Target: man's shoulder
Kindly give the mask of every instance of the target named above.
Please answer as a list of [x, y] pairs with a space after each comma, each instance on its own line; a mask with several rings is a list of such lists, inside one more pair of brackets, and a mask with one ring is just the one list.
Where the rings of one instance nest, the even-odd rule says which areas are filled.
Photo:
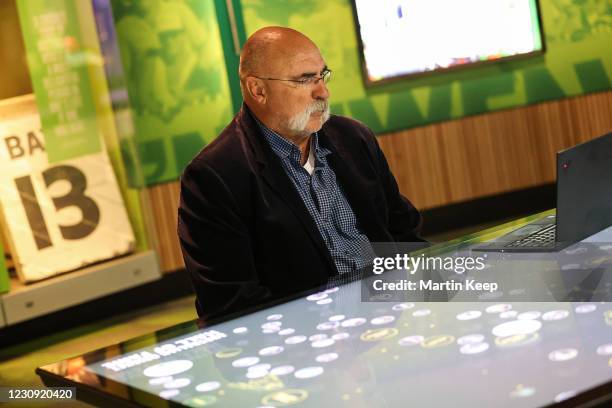
[[251, 153], [245, 136], [244, 131], [240, 125], [237, 116], [230, 123], [214, 140], [199, 151], [186, 167], [185, 172], [206, 168], [210, 169], [217, 173], [224, 173], [228, 171], [235, 171], [242, 167], [246, 170], [249, 166]]

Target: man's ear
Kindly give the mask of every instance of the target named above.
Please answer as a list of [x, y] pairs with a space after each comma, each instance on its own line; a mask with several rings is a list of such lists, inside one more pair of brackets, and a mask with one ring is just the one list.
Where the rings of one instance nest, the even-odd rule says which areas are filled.
[[245, 83], [247, 91], [250, 97], [258, 103], [261, 104], [265, 104], [267, 100], [267, 91], [264, 85], [262, 80], [252, 77], [247, 77]]

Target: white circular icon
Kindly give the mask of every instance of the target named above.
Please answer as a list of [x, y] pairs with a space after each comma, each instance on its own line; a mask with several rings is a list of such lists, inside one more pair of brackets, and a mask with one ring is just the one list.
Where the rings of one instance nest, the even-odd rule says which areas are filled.
[[247, 357], [244, 357], [236, 360], [232, 362], [232, 366], [238, 368], [248, 367], [257, 364], [261, 360], [257, 357], [251, 356]]
[[389, 315], [384, 315], [386, 316], [381, 316], [371, 319], [370, 323], [374, 325], [381, 325], [390, 323], [394, 321], [396, 317]]
[[178, 395], [181, 392], [177, 389], [166, 389], [168, 390], [164, 390], [159, 393], [159, 396], [164, 399], [169, 399], [173, 397]]
[[279, 331], [278, 332], [279, 335], [284, 336], [289, 335], [295, 333], [295, 329], [291, 328], [286, 328], [288, 329], [283, 329]]
[[515, 318], [518, 314], [518, 312], [514, 310], [507, 310], [509, 311], [501, 312], [499, 315], [500, 318], [504, 319]]
[[344, 333], [337, 333], [331, 336], [332, 339], [336, 341], [342, 340], [346, 339], [350, 337], [350, 334], [348, 333], [342, 332]]
[[208, 382], [204, 382], [199, 384], [194, 388], [199, 392], [206, 392], [213, 391], [217, 389], [221, 386], [220, 382], [216, 381], [210, 381]]
[[463, 345], [460, 349], [460, 353], [464, 354], [468, 354], [468, 355], [481, 353], [489, 349], [489, 344], [485, 342], [480, 342], [482, 343], [468, 343]]
[[471, 311], [467, 311], [461, 313], [456, 316], [457, 320], [464, 321], [476, 319], [482, 316], [482, 312], [474, 310]]
[[318, 324], [316, 328], [319, 330], [331, 330], [336, 328], [341, 324], [338, 322], [328, 321], [326, 322], [325, 322]]
[[323, 292], [319, 292], [321, 293], [316, 293], [311, 295], [306, 298], [309, 301], [317, 301], [328, 297], [328, 294]]
[[326, 354], [322, 354], [316, 357], [316, 361], [320, 363], [328, 363], [337, 359], [338, 358], [338, 354], [336, 353], [324, 353]]
[[496, 304], [490, 306], [485, 309], [486, 313], [492, 314], [505, 312], [510, 310], [512, 309], [512, 305], [508, 304]]
[[273, 368], [269, 373], [277, 376], [281, 376], [286, 375], [292, 373], [295, 369], [293, 366], [289, 365], [282, 365], [284, 366], [280, 366]]
[[412, 316], [417, 317], [423, 317], [431, 314], [431, 310], [429, 309], [421, 309], [414, 311], [412, 314]]
[[542, 320], [547, 321], [555, 321], [564, 319], [568, 317], [569, 315], [569, 311], [565, 310], [555, 310], [544, 313], [542, 316]]
[[266, 320], [267, 319], [269, 321], [276, 321], [282, 319], [283, 315], [281, 314], [274, 314], [267, 316]]
[[164, 362], [151, 366], [147, 367], [143, 372], [144, 375], [148, 377], [161, 377], [170, 376], [182, 373], [192, 368], [193, 362], [189, 360], [174, 360], [172, 361]]
[[286, 339], [285, 342], [287, 344], [292, 345], [301, 343], [306, 341], [307, 339], [307, 337], [302, 335], [296, 335], [298, 336], [293, 336]]
[[485, 336], [481, 334], [468, 334], [470, 335], [465, 335], [458, 338], [457, 340], [457, 344], [461, 346], [467, 344], [474, 344], [483, 342], [485, 338]]
[[597, 354], [606, 356], [608, 355], [612, 355], [612, 344], [606, 344], [599, 346], [597, 349]]
[[578, 351], [575, 349], [569, 348], [565, 348], [567, 349], [562, 349], [556, 350], [550, 353], [549, 353], [548, 357], [551, 361], [558, 362], [567, 361], [573, 359], [578, 355]]
[[262, 356], [270, 356], [279, 354], [285, 350], [282, 346], [269, 346], [271, 347], [267, 347], [260, 350], [259, 353]]
[[164, 388], [182, 388], [191, 384], [191, 380], [187, 378], [179, 378], [164, 383]]
[[333, 302], [334, 301], [330, 298], [324, 298], [326, 299], [322, 299], [316, 302], [316, 304], [321, 305], [323, 305], [328, 304]]
[[597, 309], [597, 305], [593, 304], [583, 304], [581, 305], [580, 305], [575, 308], [575, 312], [578, 313], [583, 314], [592, 312], [596, 310]]
[[301, 379], [306, 379], [316, 377], [321, 375], [324, 371], [323, 367], [317, 366], [313, 367], [307, 367], [296, 371], [294, 375], [296, 378]]
[[324, 339], [316, 341], [315, 341], [310, 345], [315, 348], [321, 348], [330, 346], [334, 344], [335, 342], [336, 341], [331, 338], [327, 339]]
[[346, 316], [341, 314], [339, 315], [330, 316], [328, 320], [332, 322], [338, 322], [343, 320], [347, 317]]
[[364, 324], [368, 321], [364, 318], [353, 318], [345, 320], [341, 323], [342, 328], [343, 327], [356, 327]]
[[537, 311], [529, 311], [527, 312], [521, 313], [517, 316], [517, 320], [533, 320], [537, 319], [541, 316], [541, 312]]
[[402, 311], [410, 309], [414, 307], [416, 305], [413, 303], [401, 303], [394, 305], [392, 308], [393, 311]]
[[500, 337], [505, 337], [514, 335], [525, 334], [529, 334], [533, 333], [537, 331], [541, 328], [542, 324], [539, 320], [515, 320], [509, 322], [503, 323], [494, 327], [492, 330], [493, 335]]
[[418, 335], [410, 335], [412, 336], [407, 336], [402, 338], [398, 340], [398, 344], [401, 346], [413, 346], [418, 345], [422, 343], [424, 339], [424, 336]]
[[243, 334], [248, 332], [248, 329], [245, 327], [238, 327], [234, 329], [233, 328], [233, 333], [236, 334]]

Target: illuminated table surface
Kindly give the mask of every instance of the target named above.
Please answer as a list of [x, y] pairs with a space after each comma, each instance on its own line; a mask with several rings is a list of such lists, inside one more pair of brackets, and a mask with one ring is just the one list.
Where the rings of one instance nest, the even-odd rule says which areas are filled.
[[[556, 254], [487, 254], [487, 262], [495, 266], [480, 272], [501, 283], [500, 289], [467, 299], [460, 293], [407, 295], [405, 300], [369, 301], [368, 279], [319, 289], [303, 296], [226, 321], [205, 325], [197, 320], [36, 369], [47, 386], [77, 386], [77, 398], [99, 405], [197, 406], [242, 407], [286, 406], [315, 407], [401, 407], [406, 406], [507, 407], [571, 406], [592, 402], [609, 405], [612, 394], [612, 279], [612, 227]], [[487, 240], [538, 217], [533, 216], [427, 249], [428, 254], [466, 254], [474, 243]], [[509, 275], [530, 276], [522, 290]]]

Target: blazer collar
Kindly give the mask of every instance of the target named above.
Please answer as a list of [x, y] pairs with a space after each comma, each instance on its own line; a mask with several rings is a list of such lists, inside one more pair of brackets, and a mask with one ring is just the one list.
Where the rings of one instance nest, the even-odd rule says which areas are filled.
[[333, 274], [338, 274], [337, 269], [318, 230], [315, 223], [285, 170], [280, 160], [275, 154], [261, 132], [258, 124], [246, 105], [243, 102], [243, 106], [237, 116], [237, 122], [238, 126], [242, 131], [253, 152], [254, 157], [259, 165], [259, 171], [261, 176], [264, 180], [287, 204], [301, 222], [310, 237], [321, 254], [327, 261]]

